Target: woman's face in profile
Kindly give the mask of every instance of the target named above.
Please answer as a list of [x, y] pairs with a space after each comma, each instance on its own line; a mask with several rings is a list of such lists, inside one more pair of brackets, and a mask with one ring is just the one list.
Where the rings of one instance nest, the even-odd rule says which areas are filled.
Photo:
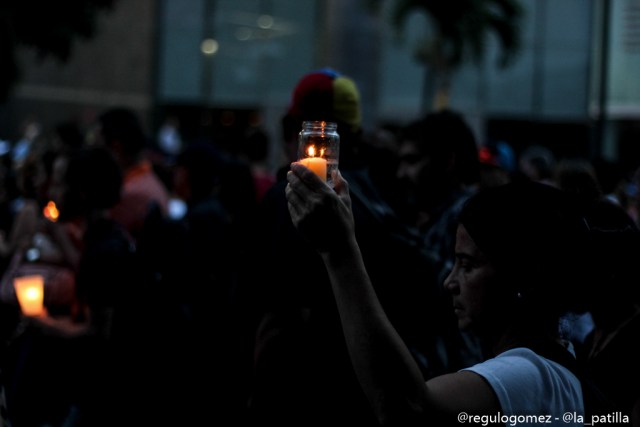
[[491, 295], [496, 276], [495, 268], [478, 248], [463, 225], [459, 225], [457, 230], [455, 250], [456, 260], [453, 268], [443, 285], [452, 294], [453, 308], [458, 321], [458, 328], [468, 330], [482, 330], [488, 323], [490, 316], [494, 315], [495, 307], [494, 300]]

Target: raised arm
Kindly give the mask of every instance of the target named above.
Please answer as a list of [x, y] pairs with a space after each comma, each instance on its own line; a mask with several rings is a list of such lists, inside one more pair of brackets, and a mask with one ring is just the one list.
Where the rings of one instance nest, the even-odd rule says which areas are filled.
[[352, 213], [348, 184], [338, 172], [334, 178], [335, 190], [329, 187], [301, 164], [293, 163], [287, 177], [289, 185], [286, 190], [290, 214], [294, 224], [302, 235], [321, 255], [328, 273], [340, 316], [344, 335], [354, 370], [376, 416], [381, 425], [405, 426], [418, 425], [459, 425], [458, 415], [462, 413], [477, 414], [497, 414], [501, 407], [490, 385], [481, 377], [473, 372], [463, 371], [436, 377], [426, 382], [415, 360], [387, 317], [370, 280], [355, 235], [355, 225]]
[[299, 231], [318, 251], [322, 257], [330, 279], [340, 315], [345, 338], [355, 371], [377, 417], [382, 424], [398, 424], [410, 425], [411, 418], [418, 418], [425, 408], [425, 381], [417, 364], [386, 316], [368, 276], [354, 232], [355, 228], [347, 182], [338, 173], [335, 181], [335, 191], [319, 179], [308, 168], [294, 162], [288, 175], [287, 195], [290, 213], [294, 224]]

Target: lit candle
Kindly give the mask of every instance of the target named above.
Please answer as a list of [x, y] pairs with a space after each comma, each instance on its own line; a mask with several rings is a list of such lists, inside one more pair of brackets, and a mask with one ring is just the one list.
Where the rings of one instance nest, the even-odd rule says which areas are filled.
[[14, 286], [16, 294], [22, 313], [27, 316], [37, 316], [43, 313], [44, 280], [43, 276], [37, 275], [31, 276], [14, 277]]
[[[325, 182], [327, 178], [327, 162], [325, 158], [319, 157], [315, 157], [315, 149], [313, 146], [309, 146], [307, 152], [310, 157], [307, 157], [300, 160], [300, 164], [301, 163], [313, 171], [317, 175]], [[321, 155], [323, 154], [321, 150]]]
[[49, 201], [43, 210], [44, 217], [51, 221], [56, 222], [59, 216], [59, 212], [57, 208], [55, 203], [53, 201]]

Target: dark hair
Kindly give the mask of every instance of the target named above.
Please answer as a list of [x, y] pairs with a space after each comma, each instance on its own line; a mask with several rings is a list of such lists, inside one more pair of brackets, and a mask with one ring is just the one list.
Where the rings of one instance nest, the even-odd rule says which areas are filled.
[[120, 199], [122, 183], [122, 172], [113, 155], [108, 149], [100, 146], [93, 146], [74, 151], [70, 154], [65, 177], [67, 192], [65, 196], [65, 203], [72, 203], [75, 209], [79, 209], [84, 212], [99, 209], [107, 209], [113, 207]]
[[467, 200], [459, 216], [459, 220], [482, 253], [496, 266], [505, 299], [513, 298], [514, 306], [525, 317], [535, 312], [552, 321], [562, 314], [574, 308], [576, 285], [581, 282], [580, 273], [586, 271], [584, 252], [588, 235], [588, 230], [578, 204], [571, 195], [549, 185], [526, 181], [516, 181], [504, 185], [483, 189]]
[[480, 178], [480, 166], [478, 156], [478, 149], [476, 139], [471, 129], [460, 113], [450, 110], [443, 110], [429, 113], [423, 118], [410, 123], [401, 130], [399, 139], [414, 141], [421, 152], [433, 158], [433, 164], [446, 167], [447, 161], [451, 156], [455, 157], [452, 173], [461, 182], [465, 184], [473, 184], [478, 182]]
[[270, 143], [268, 134], [264, 130], [256, 128], [251, 128], [244, 135], [242, 150], [249, 161], [262, 161], [267, 159], [269, 152], [269, 145]]
[[594, 201], [603, 197], [603, 193], [593, 165], [589, 160], [581, 158], [565, 158], [558, 162], [554, 171], [553, 178], [557, 186], [563, 190], [569, 192], [574, 193], [587, 201]]
[[[640, 303], [640, 288], [637, 284], [637, 261], [640, 257], [640, 230], [635, 222], [622, 206], [603, 198], [587, 206], [585, 219], [590, 231], [590, 246], [587, 261], [592, 267], [589, 280], [585, 282], [584, 290], [581, 294], [586, 298], [587, 307], [609, 303], [611, 299]], [[616, 304], [614, 309], [620, 309], [620, 305]]]
[[84, 143], [84, 136], [82, 131], [80, 127], [76, 122], [70, 121], [64, 121], [66, 122], [61, 122], [55, 125], [54, 129], [55, 133], [60, 139], [65, 149], [77, 149], [81, 147]]
[[126, 108], [119, 107], [108, 110], [99, 116], [98, 120], [101, 126], [101, 132], [108, 146], [114, 141], [120, 141], [124, 150], [130, 155], [135, 155], [141, 152], [147, 144], [147, 137], [144, 131], [141, 123], [135, 113], [131, 110]]
[[176, 165], [186, 168], [189, 178], [189, 183], [193, 199], [192, 201], [197, 201], [212, 194], [213, 191], [220, 181], [220, 176], [223, 165], [223, 160], [220, 154], [213, 144], [206, 142], [195, 142], [188, 145], [177, 158]]

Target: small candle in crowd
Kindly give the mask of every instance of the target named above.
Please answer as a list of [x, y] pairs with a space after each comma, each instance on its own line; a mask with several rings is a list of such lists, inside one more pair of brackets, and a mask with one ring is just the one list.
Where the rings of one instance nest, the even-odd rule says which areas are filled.
[[59, 212], [56, 205], [53, 201], [49, 201], [45, 207], [44, 207], [43, 211], [44, 217], [53, 222], [56, 222], [59, 216]]
[[23, 314], [27, 316], [38, 316], [43, 314], [44, 281], [43, 276], [39, 275], [33, 275], [29, 276], [22, 276], [14, 278], [14, 287], [20, 308]]

